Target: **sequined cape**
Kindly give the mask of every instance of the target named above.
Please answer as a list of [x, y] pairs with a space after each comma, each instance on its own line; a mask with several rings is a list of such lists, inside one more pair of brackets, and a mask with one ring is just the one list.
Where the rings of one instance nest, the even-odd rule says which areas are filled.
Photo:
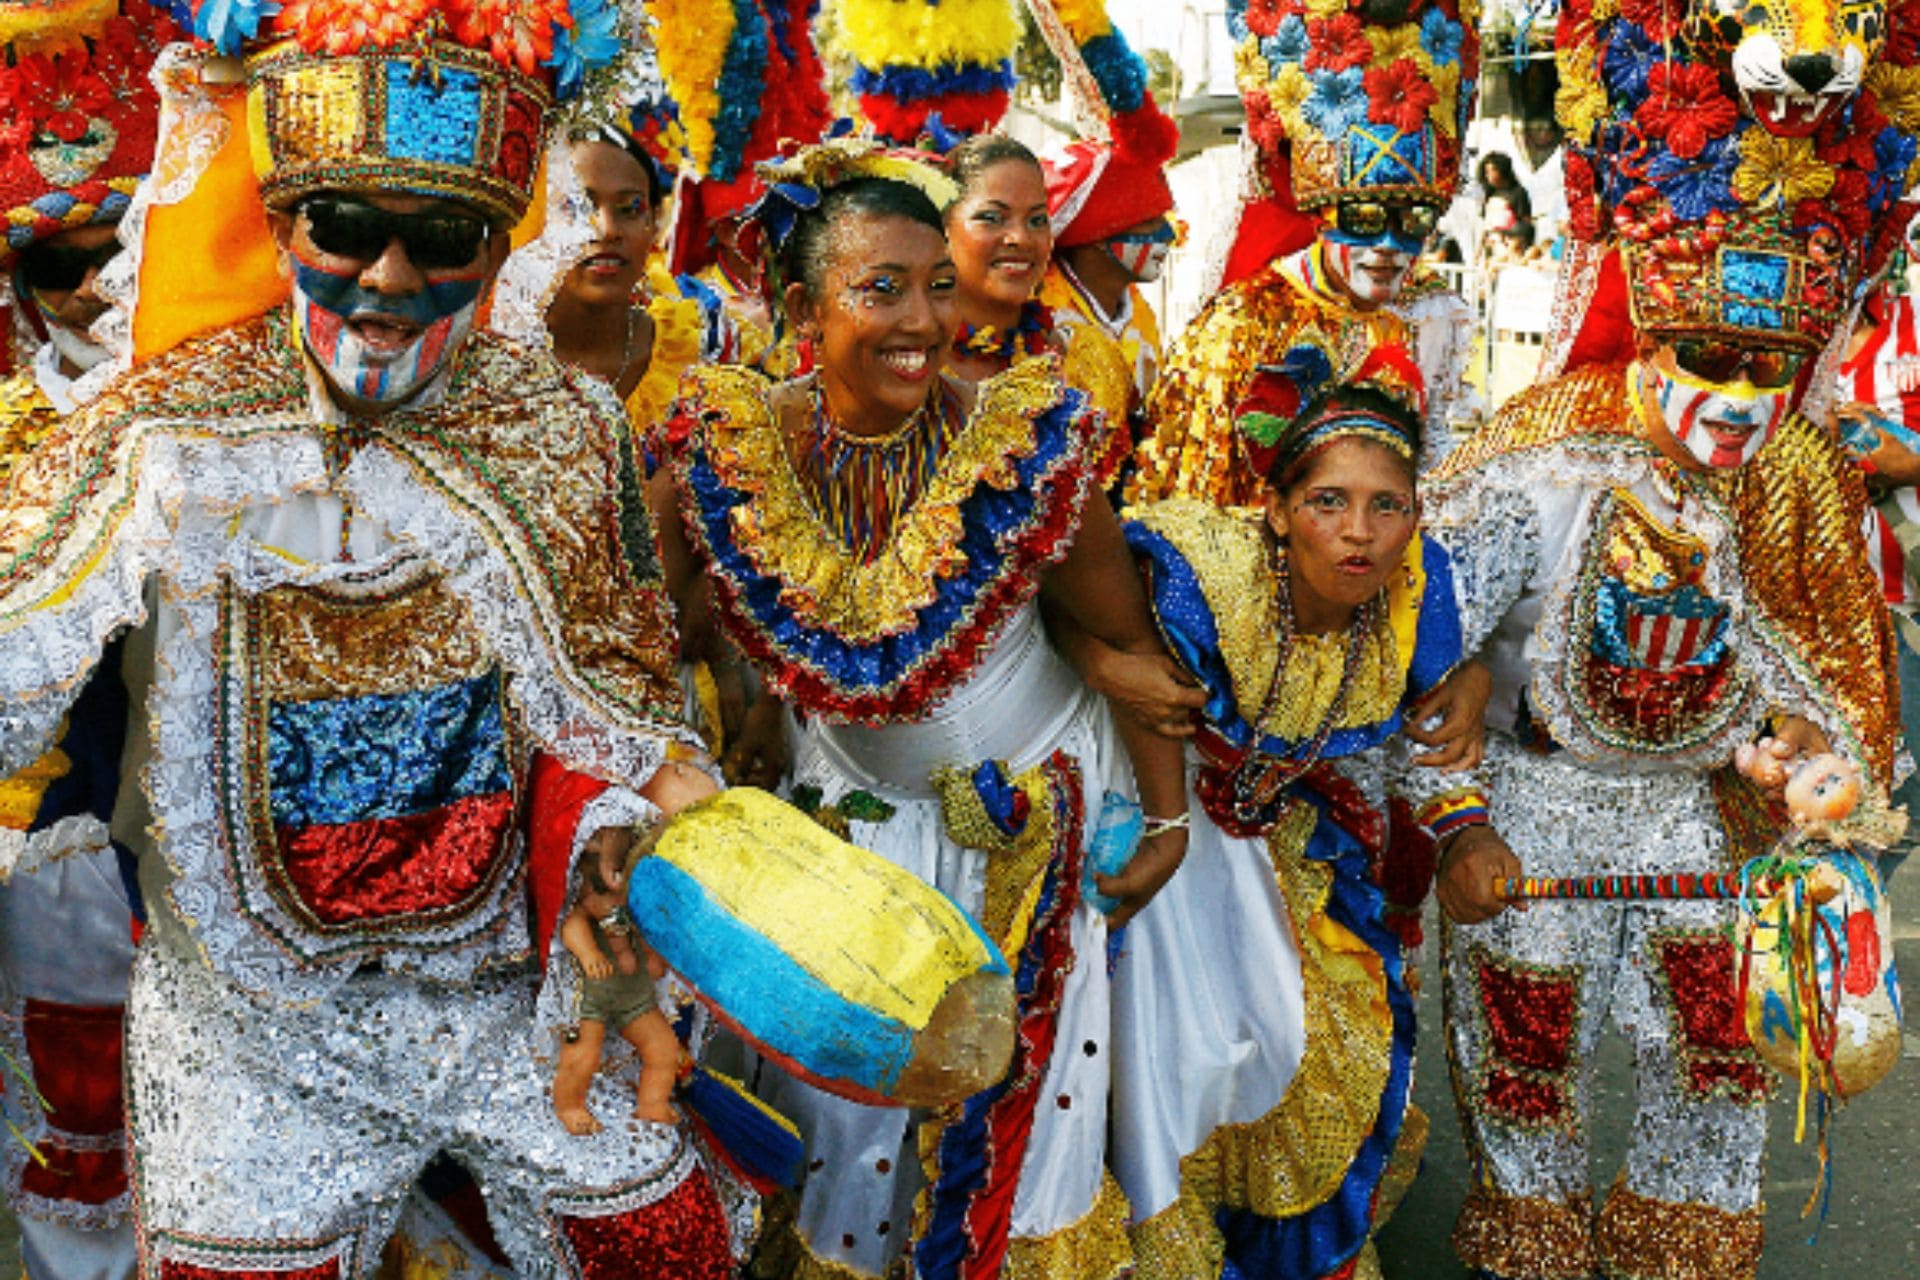
[[[0, 509], [0, 769], [17, 769], [50, 741], [69, 700], [113, 633], [147, 620], [155, 580], [162, 624], [148, 710], [153, 748], [144, 779], [173, 909], [211, 965], [253, 989], [315, 999], [371, 955], [451, 981], [527, 952], [518, 843], [507, 831], [529, 750], [541, 749], [582, 775], [635, 787], [692, 737], [676, 720], [675, 640], [623, 415], [601, 385], [492, 335], [475, 335], [457, 356], [440, 403], [353, 425], [355, 450], [329, 447], [340, 431], [314, 425], [307, 376], [282, 311], [190, 340], [128, 376], [59, 427], [17, 472]], [[311, 836], [324, 846], [302, 867], [338, 869], [351, 854], [329, 839], [326, 787], [288, 781], [279, 761], [291, 749], [378, 750], [407, 759], [414, 779], [456, 739], [490, 743], [448, 787], [464, 883], [456, 894], [409, 877], [404, 859], [379, 877], [394, 901], [368, 902], [369, 881], [358, 871], [325, 886], [323, 909], [291, 877], [286, 841]], [[317, 562], [271, 544], [276, 520], [336, 494], [393, 549], [376, 562]], [[347, 707], [393, 736], [346, 743], [337, 708]], [[406, 721], [415, 706], [434, 723]]]
[[32, 454], [60, 421], [61, 415], [39, 386], [30, 370], [0, 380], [0, 490], [4, 490], [7, 480], [19, 463]]
[[1333, 373], [1356, 365], [1373, 347], [1390, 342], [1411, 345], [1405, 322], [1385, 311], [1360, 312], [1314, 288], [1308, 281], [1307, 256], [1318, 251], [1317, 245], [1279, 260], [1216, 294], [1181, 334], [1170, 351], [1146, 404], [1150, 435], [1136, 451], [1137, 470], [1127, 492], [1128, 502], [1150, 502], [1173, 497], [1201, 498], [1219, 505], [1243, 506], [1258, 503], [1265, 482], [1243, 459], [1233, 414], [1257, 365], [1278, 362], [1294, 347], [1309, 346], [1322, 350]]
[[[1687, 474], [1681, 481], [1733, 530], [1740, 585], [1757, 615], [1754, 630], [1781, 664], [1814, 692], [1818, 706], [1778, 708], [1802, 714], [1809, 712], [1884, 785], [1892, 776], [1899, 708], [1891, 635], [1885, 608], [1859, 532], [1867, 498], [1858, 468], [1848, 460], [1828, 430], [1793, 413], [1753, 461], [1737, 470]], [[1436, 506], [1490, 482], [1496, 474], [1540, 465], [1566, 477], [1588, 472], [1598, 484], [1623, 458], [1664, 466], [1658, 451], [1638, 430], [1625, 386], [1631, 365], [1583, 367], [1516, 397], [1431, 473], [1429, 499]]]
[[1065, 556], [1078, 529], [1082, 502], [1096, 473], [1095, 450], [1104, 420], [1060, 380], [1056, 360], [1031, 359], [980, 385], [974, 409], [876, 558], [863, 564], [814, 512], [797, 481], [764, 378], [745, 370], [715, 366], [690, 372], [670, 432], [683, 516], [714, 581], [717, 610], [729, 634], [770, 681], [809, 713], [842, 722], [873, 724], [917, 720], [974, 670], [1020, 607], [1034, 598], [1042, 572]]

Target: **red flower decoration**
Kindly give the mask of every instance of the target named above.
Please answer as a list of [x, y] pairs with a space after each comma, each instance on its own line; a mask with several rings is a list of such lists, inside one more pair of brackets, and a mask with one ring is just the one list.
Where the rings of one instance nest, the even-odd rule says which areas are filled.
[[1363, 24], [1355, 14], [1344, 13], [1330, 19], [1311, 19], [1306, 23], [1310, 45], [1304, 64], [1307, 71], [1327, 70], [1336, 72], [1365, 65], [1373, 58], [1372, 47]]
[[1246, 95], [1244, 99], [1248, 132], [1255, 144], [1266, 151], [1270, 151], [1288, 140], [1284, 126], [1273, 112], [1266, 93], [1253, 92]]
[[1563, 158], [1565, 193], [1569, 211], [1569, 222], [1574, 238], [1590, 241], [1597, 238], [1599, 231], [1596, 188], [1592, 164], [1585, 155], [1568, 149]]
[[1865, 172], [1852, 169], [1841, 169], [1836, 172], [1832, 188], [1825, 197], [1818, 199], [1803, 199], [1795, 204], [1793, 222], [1796, 229], [1806, 229], [1823, 224], [1832, 227], [1849, 241], [1862, 240], [1867, 234], [1871, 221], [1869, 206], [1869, 180]]
[[1639, 26], [1656, 42], [1669, 40], [1679, 31], [1685, 17], [1685, 5], [1682, 0], [1621, 0], [1620, 11], [1626, 20]]
[[1717, 71], [1705, 65], [1666, 62], [1655, 63], [1649, 71], [1647, 96], [1634, 117], [1648, 137], [1663, 138], [1674, 155], [1690, 159], [1699, 156], [1707, 143], [1732, 131], [1740, 116], [1737, 106], [1720, 91]]
[[1368, 96], [1368, 116], [1373, 122], [1388, 125], [1404, 133], [1417, 132], [1426, 121], [1429, 110], [1438, 99], [1437, 91], [1422, 75], [1418, 66], [1408, 59], [1380, 68], [1368, 69], [1362, 79]]
[[1875, 148], [1875, 139], [1888, 123], [1871, 92], [1861, 91], [1852, 105], [1850, 121], [1842, 118], [1848, 113], [1836, 113], [1825, 124], [1816, 139], [1816, 153], [1822, 161], [1836, 168], [1852, 167], [1867, 173], [1875, 170], [1879, 163]]
[[1884, 61], [1901, 66], [1909, 66], [1920, 60], [1920, 0], [1900, 0], [1889, 6], [1887, 21], [1887, 40], [1881, 56]]
[[572, 21], [566, 0], [452, 0], [447, 6], [454, 36], [460, 43], [477, 48], [484, 43], [497, 62], [518, 68], [524, 75], [535, 76], [540, 65], [551, 58], [555, 31], [572, 29]]
[[432, 6], [430, 0], [290, 0], [275, 19], [274, 30], [295, 35], [305, 50], [340, 56], [371, 48], [391, 48], [404, 42], [421, 30]]
[[1261, 37], [1272, 36], [1277, 30], [1278, 26], [1289, 10], [1288, 0], [1248, 0], [1244, 14], [1244, 21], [1250, 32]]
[[89, 118], [103, 110], [113, 99], [107, 84], [95, 73], [85, 52], [63, 52], [49, 57], [37, 54], [21, 60], [16, 67], [28, 118], [33, 122], [36, 133], [45, 130], [67, 144], [77, 142], [89, 132]]

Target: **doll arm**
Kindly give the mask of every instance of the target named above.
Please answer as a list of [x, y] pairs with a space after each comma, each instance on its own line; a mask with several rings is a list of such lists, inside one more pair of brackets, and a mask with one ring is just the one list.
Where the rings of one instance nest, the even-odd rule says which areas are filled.
[[580, 965], [587, 979], [598, 980], [612, 976], [613, 964], [599, 946], [594, 938], [588, 913], [584, 906], [576, 906], [568, 914], [560, 929], [562, 943]]

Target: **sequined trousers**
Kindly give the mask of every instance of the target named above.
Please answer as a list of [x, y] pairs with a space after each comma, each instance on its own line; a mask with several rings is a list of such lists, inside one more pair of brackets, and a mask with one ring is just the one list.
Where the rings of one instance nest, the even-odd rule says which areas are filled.
[[[530, 1047], [533, 977], [523, 970], [486, 975], [454, 987], [387, 973], [357, 974], [327, 999], [310, 1006], [259, 1002], [224, 982], [203, 964], [150, 936], [136, 961], [129, 1003], [129, 1113], [142, 1276], [150, 1280], [206, 1280], [234, 1276], [345, 1280], [373, 1273], [410, 1185], [435, 1151], [444, 1151], [471, 1170], [485, 1195], [495, 1235], [520, 1277], [620, 1277], [624, 1280], [723, 1280], [732, 1270], [728, 1215], [682, 1130], [626, 1120], [586, 1138], [567, 1134], [553, 1114], [549, 1077]], [[591, 1102], [602, 1117], [624, 1116], [632, 1097], [603, 1076]]]
[[[1736, 1003], [1737, 965], [1730, 904], [1703, 902], [1616, 903], [1542, 902], [1476, 926], [1448, 927], [1442, 937], [1448, 1051], [1474, 1178], [1455, 1230], [1454, 1245], [1467, 1265], [1510, 1280], [1565, 1280], [1602, 1274], [1613, 1280], [1742, 1280], [1756, 1273], [1764, 1226], [1760, 1198], [1770, 1077], [1749, 1046]], [[1582, 767], [1565, 754], [1539, 756], [1492, 741], [1493, 820], [1531, 876], [1719, 870], [1725, 868], [1725, 841], [1706, 775], [1679, 770], [1633, 775]], [[1595, 1214], [1589, 1163], [1595, 1051], [1610, 1019], [1635, 1056], [1633, 1108], [1627, 1162]]]

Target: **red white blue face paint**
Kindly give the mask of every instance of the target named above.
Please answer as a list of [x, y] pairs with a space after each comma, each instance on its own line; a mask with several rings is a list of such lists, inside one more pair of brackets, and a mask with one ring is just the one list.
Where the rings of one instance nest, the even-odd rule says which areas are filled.
[[[435, 272], [419, 292], [400, 297], [378, 293], [360, 286], [361, 266], [345, 273], [329, 270], [294, 253], [293, 309], [306, 349], [338, 391], [371, 404], [392, 405], [404, 403], [435, 377], [472, 329], [488, 274], [484, 266], [458, 274]], [[403, 338], [393, 345], [368, 343], [354, 328], [355, 322], [385, 324]]]
[[1120, 267], [1137, 283], [1151, 283], [1159, 278], [1176, 238], [1176, 231], [1163, 219], [1149, 232], [1126, 232], [1110, 237], [1105, 243], [1109, 253]]
[[1662, 370], [1658, 365], [1648, 365], [1649, 387], [1666, 428], [1688, 453], [1705, 466], [1726, 469], [1739, 467], [1752, 459], [1773, 436], [1788, 413], [1793, 388], [1757, 389], [1743, 377], [1734, 383], [1710, 383], [1677, 371]]
[[1331, 272], [1358, 303], [1368, 307], [1384, 305], [1397, 297], [1414, 265], [1419, 245], [1410, 250], [1403, 248], [1402, 238], [1389, 232], [1365, 241], [1331, 229], [1324, 231], [1327, 262]]

